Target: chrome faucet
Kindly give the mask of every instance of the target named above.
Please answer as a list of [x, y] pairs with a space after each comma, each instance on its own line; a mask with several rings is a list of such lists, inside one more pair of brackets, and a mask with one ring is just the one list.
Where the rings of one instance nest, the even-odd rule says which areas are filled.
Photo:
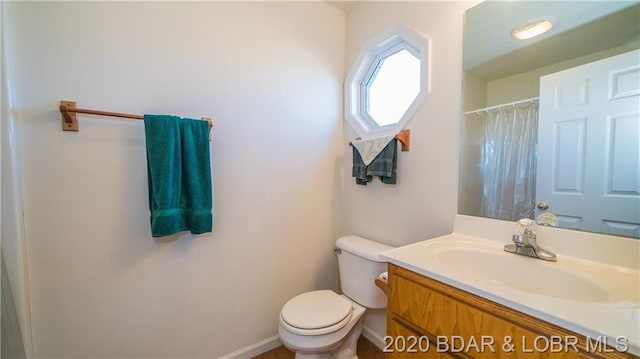
[[549, 261], [557, 261], [556, 254], [555, 254], [538, 246], [536, 239], [536, 230], [535, 221], [525, 218], [517, 222], [518, 229], [517, 230], [518, 233], [513, 235], [512, 238], [513, 244], [507, 244], [503, 247], [505, 251], [518, 254], [536, 258]]

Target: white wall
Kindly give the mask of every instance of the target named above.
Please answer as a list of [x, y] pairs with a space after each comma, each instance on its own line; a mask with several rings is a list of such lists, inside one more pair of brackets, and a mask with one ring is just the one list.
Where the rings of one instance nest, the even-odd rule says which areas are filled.
[[[463, 12], [473, 4], [466, 2], [362, 2], [347, 14], [346, 70], [351, 68], [361, 48], [370, 38], [398, 24], [414, 29], [431, 39], [431, 93], [417, 111], [413, 119], [407, 127], [411, 129], [411, 151], [398, 153], [398, 172], [396, 185], [384, 185], [377, 179], [365, 186], [356, 185], [351, 177], [351, 149], [346, 147], [344, 152], [345, 208], [345, 233], [352, 233], [388, 244], [398, 246], [434, 237], [452, 232], [454, 215], [457, 211], [459, 129], [461, 120], [462, 48]], [[370, 314], [364, 323], [379, 336], [384, 336], [385, 328], [384, 311], [377, 311]], [[345, 129], [345, 141], [350, 141], [358, 135], [346, 124]]]
[[28, 278], [26, 244], [24, 236], [24, 231], [22, 199], [22, 182], [20, 164], [20, 149], [18, 143], [19, 134], [17, 130], [15, 114], [13, 111], [14, 101], [10, 87], [14, 82], [13, 69], [14, 62], [11, 33], [10, 2], [0, 2], [0, 34], [2, 38], [2, 43], [0, 57], [1, 61], [0, 80], [1, 105], [0, 110], [0, 182], [1, 202], [0, 213], [3, 269], [6, 269], [6, 278], [11, 290], [1, 296], [9, 299], [6, 304], [3, 300], [3, 308], [8, 308], [11, 312], [10, 317], [2, 317], [3, 325], [7, 329], [5, 319], [12, 319], [7, 330], [2, 330], [2, 341], [8, 344], [2, 347], [3, 353], [16, 358], [31, 355], [31, 333], [29, 309], [29, 283]]
[[540, 77], [546, 75], [603, 59], [640, 48], [640, 44], [637, 42], [630, 43], [565, 61], [549, 65], [529, 71], [487, 82], [486, 87], [486, 106], [492, 106], [530, 98], [539, 96], [539, 83]]
[[463, 82], [463, 111], [465, 112], [486, 107], [487, 99], [487, 81], [469, 72], [465, 72]]
[[[288, 3], [187, 2], [95, 3], [14, 3], [14, 30], [16, 49], [16, 94], [23, 149], [25, 223], [27, 230], [34, 347], [36, 357], [216, 357], [276, 334], [278, 311], [291, 296], [315, 288], [335, 288], [337, 265], [331, 249], [341, 229], [341, 200], [342, 170], [339, 162], [343, 147], [341, 95], [344, 69], [344, 13], [322, 2]], [[193, 238], [187, 235], [155, 241], [150, 236], [143, 126], [142, 122], [82, 116], [79, 133], [61, 132], [59, 100], [77, 100], [79, 107], [134, 113], [171, 113], [189, 117], [212, 116], [215, 122], [212, 158], [215, 227], [213, 235]], [[450, 203], [446, 203], [447, 225], [452, 220]], [[456, 127], [446, 125], [447, 136]]]

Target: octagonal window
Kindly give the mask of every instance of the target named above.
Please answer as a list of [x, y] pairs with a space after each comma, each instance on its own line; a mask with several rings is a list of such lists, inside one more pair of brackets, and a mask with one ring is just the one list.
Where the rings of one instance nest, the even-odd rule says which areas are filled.
[[374, 71], [369, 77], [364, 96], [366, 103], [365, 113], [379, 126], [393, 125], [399, 122], [420, 91], [420, 60], [405, 48], [382, 59], [377, 63]]
[[429, 92], [429, 40], [421, 35], [398, 25], [392, 30], [371, 40], [370, 45], [362, 51], [345, 83], [345, 120], [353, 127], [360, 137], [364, 138], [399, 133], [412, 118], [415, 111]]

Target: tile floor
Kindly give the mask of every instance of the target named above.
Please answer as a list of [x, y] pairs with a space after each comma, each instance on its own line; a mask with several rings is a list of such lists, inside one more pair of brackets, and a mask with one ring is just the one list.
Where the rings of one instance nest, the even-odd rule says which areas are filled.
[[[358, 354], [359, 359], [383, 359], [384, 357], [383, 352], [368, 340], [361, 336], [358, 341], [357, 356]], [[291, 352], [284, 347], [280, 346], [270, 351], [257, 356], [251, 359], [293, 359], [295, 355], [293, 352]]]

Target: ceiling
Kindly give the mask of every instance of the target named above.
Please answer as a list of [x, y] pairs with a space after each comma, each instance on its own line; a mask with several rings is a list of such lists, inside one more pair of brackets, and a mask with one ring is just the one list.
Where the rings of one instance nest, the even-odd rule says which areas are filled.
[[[620, 45], [620, 41], [637, 40], [640, 23], [640, 6], [638, 2], [608, 1], [551, 1], [545, 2], [535, 1], [490, 1], [482, 3], [466, 12], [465, 21], [464, 68], [482, 78], [490, 80], [530, 70], [554, 63], [574, 58]], [[510, 35], [513, 28], [540, 19], [550, 19], [554, 24], [553, 29], [543, 35], [524, 41], [515, 39]], [[628, 7], [631, 11], [619, 11]]]
[[[592, 1], [527, 1], [513, 0], [511, 1], [485, 1], [470, 9], [465, 14], [464, 69], [488, 81], [527, 71], [611, 48], [625, 42], [639, 41], [638, 36], [640, 29], [640, 1]], [[550, 19], [555, 26], [548, 32], [535, 38], [522, 41], [511, 37], [511, 29], [540, 19]], [[328, 4], [347, 13], [364, 0], [323, 0]], [[625, 14], [615, 13], [632, 6], [636, 9]]]
[[323, 0], [330, 5], [335, 7], [345, 12], [345, 13], [348, 12], [358, 4], [361, 0], [346, 1], [340, 0]]

